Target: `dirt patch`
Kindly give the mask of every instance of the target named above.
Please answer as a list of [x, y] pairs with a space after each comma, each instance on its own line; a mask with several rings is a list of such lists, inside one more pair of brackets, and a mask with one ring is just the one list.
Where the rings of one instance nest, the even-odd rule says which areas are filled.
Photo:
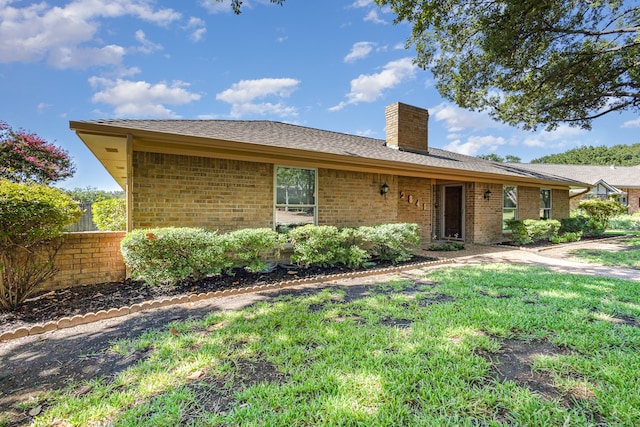
[[567, 354], [568, 352], [547, 342], [533, 341], [505, 340], [499, 353], [495, 354], [484, 354], [493, 364], [493, 370], [496, 377], [501, 381], [512, 381], [524, 386], [548, 399], [558, 398], [560, 394], [553, 384], [552, 378], [545, 372], [533, 371], [532, 366], [535, 358], [542, 356], [553, 356], [561, 354]]
[[262, 360], [253, 361], [253, 360], [240, 359], [235, 362], [234, 372], [228, 377], [224, 378], [206, 377], [188, 384], [187, 388], [193, 393], [195, 403], [185, 410], [185, 415], [181, 421], [181, 425], [199, 425], [199, 421], [205, 413], [217, 413], [224, 415], [237, 404], [236, 393], [239, 391], [255, 385], [268, 382], [281, 384], [286, 380], [286, 376], [278, 370], [272, 363]]

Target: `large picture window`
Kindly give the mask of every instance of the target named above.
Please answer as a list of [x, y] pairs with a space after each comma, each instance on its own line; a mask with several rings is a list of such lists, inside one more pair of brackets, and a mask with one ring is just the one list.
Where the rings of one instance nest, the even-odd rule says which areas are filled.
[[551, 190], [547, 189], [540, 189], [540, 219], [551, 219]]
[[517, 186], [503, 186], [503, 230], [507, 229], [506, 225], [506, 221], [514, 219], [517, 219]]
[[277, 230], [286, 229], [300, 225], [317, 223], [317, 206], [316, 197], [317, 173], [315, 169], [309, 169], [277, 166], [275, 173], [275, 224]]

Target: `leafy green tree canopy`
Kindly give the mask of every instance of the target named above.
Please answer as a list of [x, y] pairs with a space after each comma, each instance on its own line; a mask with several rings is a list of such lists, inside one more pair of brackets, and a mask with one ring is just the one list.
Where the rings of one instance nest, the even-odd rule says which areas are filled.
[[497, 120], [532, 130], [543, 124], [549, 131], [562, 122], [588, 129], [593, 119], [615, 111], [640, 111], [640, 7], [637, 2], [628, 0], [585, 1], [581, 0], [468, 0], [464, 1], [418, 0], [374, 0], [380, 6], [389, 6], [396, 15], [396, 24], [405, 21], [412, 25], [412, 34], [406, 43], [416, 47], [418, 65], [433, 72], [440, 95], [462, 107], [473, 110], [486, 110]]
[[478, 158], [484, 159], [485, 160], [489, 160], [497, 162], [515, 163], [519, 163], [521, 162], [521, 158], [517, 156], [513, 155], [506, 155], [504, 158], [494, 153], [490, 153], [488, 154], [475, 156]]
[[612, 165], [621, 166], [631, 166], [640, 165], [640, 143], [630, 145], [624, 145], [620, 144], [609, 147], [604, 146], [584, 146], [566, 151], [567, 152], [544, 156], [536, 159], [531, 160], [531, 163], [570, 164], [595, 165], [601, 165], [608, 166]]
[[83, 203], [92, 203], [104, 200], [116, 198], [125, 198], [125, 191], [112, 191], [100, 190], [95, 187], [88, 186], [84, 188], [77, 187], [71, 190], [64, 190], [64, 192], [74, 200]]

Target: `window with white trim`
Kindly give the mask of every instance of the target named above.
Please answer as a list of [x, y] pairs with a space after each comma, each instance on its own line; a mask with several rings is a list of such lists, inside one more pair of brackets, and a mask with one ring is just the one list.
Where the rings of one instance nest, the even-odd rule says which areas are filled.
[[540, 219], [550, 219], [551, 217], [552, 200], [551, 197], [551, 190], [547, 189], [540, 189]]
[[503, 186], [503, 230], [507, 230], [506, 221], [514, 219], [517, 219], [517, 186]]
[[312, 169], [277, 166], [275, 169], [275, 222], [276, 230], [284, 230], [301, 225], [308, 224], [317, 224], [317, 203], [316, 199], [317, 177], [317, 173], [316, 169]]

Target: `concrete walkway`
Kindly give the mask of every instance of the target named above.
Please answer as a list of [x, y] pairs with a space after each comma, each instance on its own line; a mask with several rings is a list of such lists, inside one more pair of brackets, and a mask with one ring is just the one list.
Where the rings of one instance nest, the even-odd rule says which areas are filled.
[[465, 251], [441, 252], [423, 251], [428, 256], [455, 260], [455, 265], [473, 265], [489, 263], [512, 263], [544, 267], [556, 272], [592, 275], [640, 282], [640, 269], [615, 267], [610, 267], [578, 261], [571, 253], [579, 249], [618, 250], [629, 248], [620, 244], [620, 238], [612, 238], [605, 241], [589, 241], [544, 248], [526, 249], [504, 246], [466, 245]]

